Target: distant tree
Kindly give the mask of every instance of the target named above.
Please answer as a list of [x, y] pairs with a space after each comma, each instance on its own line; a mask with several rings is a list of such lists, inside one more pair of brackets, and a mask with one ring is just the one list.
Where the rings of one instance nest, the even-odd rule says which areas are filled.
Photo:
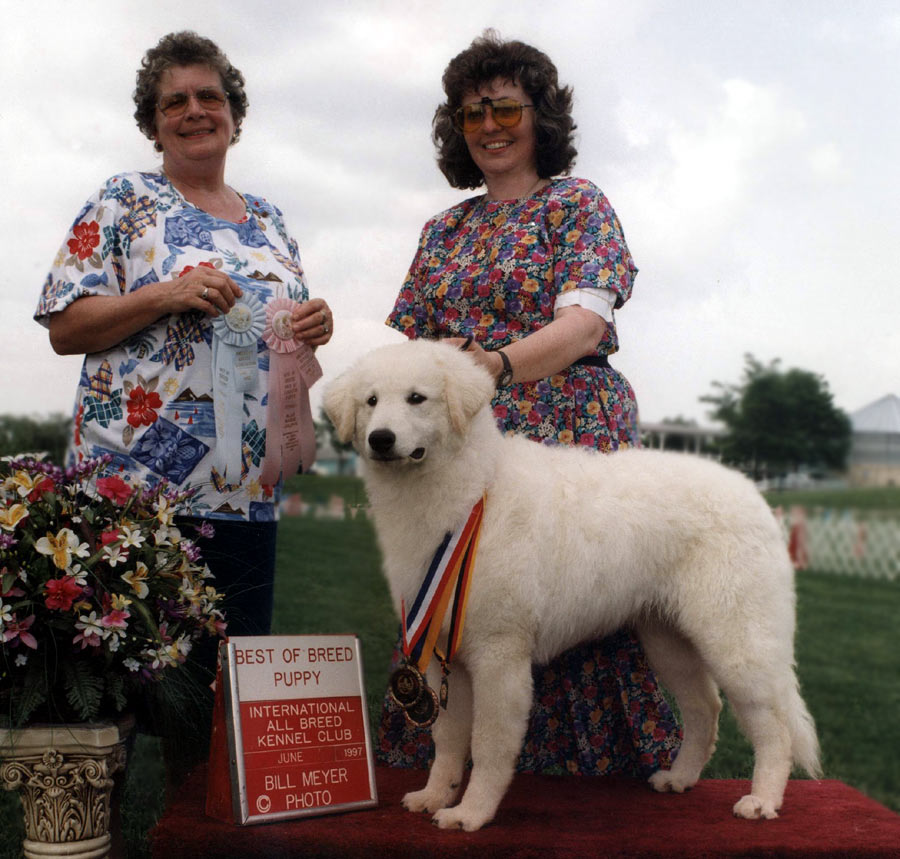
[[715, 392], [700, 398], [715, 407], [711, 415], [725, 424], [728, 433], [718, 443], [723, 459], [744, 469], [756, 479], [796, 471], [802, 466], [812, 469], [843, 469], [850, 448], [851, 426], [846, 414], [834, 406], [832, 396], [823, 377], [801, 369], [781, 370], [777, 359], [766, 365], [747, 353], [742, 383], [738, 385], [714, 382]]
[[352, 444], [340, 441], [337, 436], [335, 428], [322, 406], [320, 407], [319, 418], [314, 424], [316, 432], [317, 443], [321, 444], [327, 441], [338, 455], [338, 474], [344, 474], [346, 464], [349, 459], [348, 455], [353, 449]]
[[4, 456], [25, 453], [45, 453], [48, 460], [62, 465], [70, 433], [71, 419], [67, 416], [57, 413], [43, 418], [15, 415], [0, 415], [0, 455]]

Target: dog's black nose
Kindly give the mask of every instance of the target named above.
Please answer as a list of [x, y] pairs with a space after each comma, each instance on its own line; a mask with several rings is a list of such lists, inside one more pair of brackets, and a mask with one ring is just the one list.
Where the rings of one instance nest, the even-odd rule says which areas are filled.
[[368, 442], [373, 451], [380, 454], [386, 454], [390, 452], [394, 445], [396, 440], [395, 434], [389, 429], [376, 429], [371, 432], [368, 437]]

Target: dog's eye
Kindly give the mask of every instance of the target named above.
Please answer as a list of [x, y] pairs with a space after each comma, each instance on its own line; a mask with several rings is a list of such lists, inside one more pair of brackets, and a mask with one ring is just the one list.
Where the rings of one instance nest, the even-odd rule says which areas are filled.
[[377, 395], [372, 395], [366, 400], [367, 406], [374, 407], [377, 403]]
[[425, 396], [416, 392], [413, 392], [407, 397], [407, 401], [409, 404], [416, 405], [420, 404], [426, 401], [428, 399]]

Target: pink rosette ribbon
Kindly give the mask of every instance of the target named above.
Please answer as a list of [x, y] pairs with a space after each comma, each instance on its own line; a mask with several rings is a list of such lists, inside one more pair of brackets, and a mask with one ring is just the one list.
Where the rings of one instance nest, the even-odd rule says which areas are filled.
[[322, 370], [311, 347], [295, 337], [292, 326], [293, 312], [300, 305], [295, 300], [277, 297], [266, 305], [266, 323], [261, 337], [270, 350], [269, 387], [266, 421], [266, 451], [260, 482], [266, 485], [274, 485], [281, 474], [285, 477], [295, 474], [302, 462], [304, 471], [310, 468], [315, 459], [316, 441], [309, 400], [309, 388], [322, 376]]

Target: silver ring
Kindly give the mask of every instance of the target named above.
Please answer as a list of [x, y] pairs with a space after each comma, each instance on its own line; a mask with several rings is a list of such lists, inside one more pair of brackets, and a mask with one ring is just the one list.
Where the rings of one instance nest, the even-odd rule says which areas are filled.
[[206, 300], [208, 296], [209, 290], [209, 286], [205, 287], [200, 297], [204, 300]]
[[327, 323], [323, 323], [322, 327], [323, 331], [323, 335], [325, 335], [329, 333], [329, 329], [328, 328]]
[[322, 317], [322, 322], [323, 326], [327, 324], [327, 316], [324, 310], [320, 310], [320, 313]]

